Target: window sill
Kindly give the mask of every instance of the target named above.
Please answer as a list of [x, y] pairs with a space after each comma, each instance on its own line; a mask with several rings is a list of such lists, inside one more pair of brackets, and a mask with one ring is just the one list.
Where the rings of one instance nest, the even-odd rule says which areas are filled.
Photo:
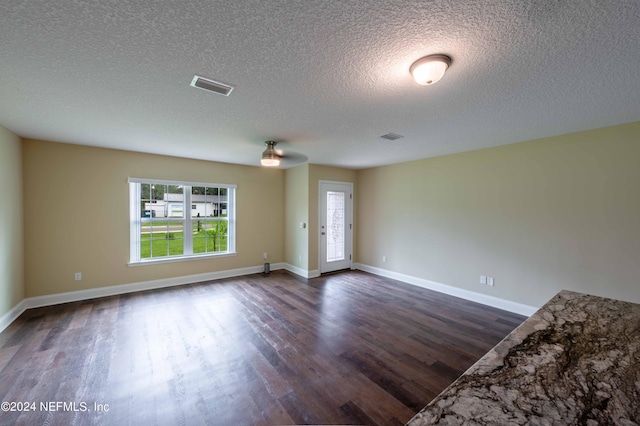
[[233, 252], [231, 253], [227, 253], [205, 254], [199, 255], [179, 256], [169, 257], [150, 259], [146, 259], [138, 261], [130, 261], [128, 264], [129, 267], [145, 266], [146, 265], [159, 264], [179, 262], [208, 259], [224, 257], [232, 257], [237, 255], [237, 252]]

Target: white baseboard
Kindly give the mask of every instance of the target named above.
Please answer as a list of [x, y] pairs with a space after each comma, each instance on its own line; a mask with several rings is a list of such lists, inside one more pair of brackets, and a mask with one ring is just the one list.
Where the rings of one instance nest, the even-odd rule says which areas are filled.
[[[112, 286], [56, 294], [36, 297], [25, 299], [27, 309], [58, 304], [128, 293], [169, 287], [220, 279], [229, 278], [258, 273], [263, 272], [263, 266], [250, 267], [183, 276]], [[283, 264], [271, 264], [271, 270], [283, 269]]]
[[6, 313], [0, 317], [0, 333], [5, 329], [23, 313], [27, 309], [26, 306], [25, 299], [24, 299], [16, 305]]
[[358, 263], [354, 264], [354, 268], [377, 275], [393, 279], [424, 288], [457, 297], [474, 302], [526, 316], [532, 316], [539, 308], [507, 300], [462, 289], [412, 276]]
[[[0, 332], [6, 328], [26, 310], [28, 309], [97, 298], [147, 290], [157, 289], [200, 282], [241, 276], [263, 272], [263, 266], [249, 267], [176, 277], [119, 285], [82, 290], [28, 298], [23, 300], [0, 318]], [[281, 263], [271, 264], [271, 270], [285, 269], [285, 264]]]
[[307, 279], [314, 278], [320, 276], [320, 274], [319, 270], [306, 270], [287, 263], [284, 264], [284, 269], [290, 272], [300, 276]]
[[[263, 265], [250, 267], [205, 273], [112, 286], [27, 298], [23, 300], [6, 313], [0, 317], [0, 333], [6, 328], [27, 309], [129, 293], [133, 292], [157, 289], [225, 278], [230, 278], [263, 272]], [[531, 316], [538, 309], [534, 307], [478, 293], [391, 271], [367, 265], [355, 263], [352, 268], [393, 279], [475, 302], [527, 316]], [[283, 269], [308, 279], [320, 276], [319, 270], [307, 270], [285, 263], [275, 263], [270, 265], [272, 270]]]

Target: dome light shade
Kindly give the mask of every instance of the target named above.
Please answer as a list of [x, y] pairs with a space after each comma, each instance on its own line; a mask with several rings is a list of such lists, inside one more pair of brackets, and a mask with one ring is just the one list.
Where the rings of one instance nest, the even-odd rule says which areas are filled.
[[262, 158], [261, 161], [261, 165], [264, 166], [271, 167], [275, 167], [279, 166], [280, 162], [280, 160], [278, 159], [274, 159]]
[[275, 146], [277, 142], [273, 141], [268, 141], [264, 143], [267, 147], [262, 154], [261, 161], [261, 166], [272, 167], [276, 167], [280, 165], [280, 157], [275, 150]]
[[445, 72], [451, 64], [451, 58], [448, 56], [440, 54], [430, 55], [422, 58], [413, 63], [409, 70], [417, 83], [421, 85], [430, 85], [436, 83], [443, 77]]

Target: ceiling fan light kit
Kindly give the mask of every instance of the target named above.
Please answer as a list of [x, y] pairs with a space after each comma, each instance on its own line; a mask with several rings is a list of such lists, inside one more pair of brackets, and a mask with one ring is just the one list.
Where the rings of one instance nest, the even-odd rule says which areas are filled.
[[275, 145], [278, 143], [274, 141], [266, 141], [265, 144], [267, 147], [262, 154], [261, 161], [261, 166], [272, 167], [276, 167], [280, 165], [280, 157], [275, 150]]
[[438, 82], [444, 75], [451, 63], [451, 59], [449, 56], [441, 54], [435, 54], [433, 55], [429, 55], [422, 58], [413, 63], [410, 68], [410, 72], [416, 82], [421, 85], [431, 85]]

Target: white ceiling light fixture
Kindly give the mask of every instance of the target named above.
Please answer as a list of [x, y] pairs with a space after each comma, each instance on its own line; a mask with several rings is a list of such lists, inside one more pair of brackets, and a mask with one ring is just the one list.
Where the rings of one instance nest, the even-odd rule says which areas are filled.
[[280, 157], [275, 150], [275, 145], [278, 143], [274, 141], [266, 141], [265, 144], [267, 147], [262, 154], [261, 161], [261, 166], [272, 167], [276, 167], [280, 165]]
[[449, 56], [441, 54], [434, 54], [422, 58], [413, 63], [410, 68], [410, 72], [417, 83], [421, 85], [431, 85], [439, 81], [444, 75], [451, 63], [451, 59]]

